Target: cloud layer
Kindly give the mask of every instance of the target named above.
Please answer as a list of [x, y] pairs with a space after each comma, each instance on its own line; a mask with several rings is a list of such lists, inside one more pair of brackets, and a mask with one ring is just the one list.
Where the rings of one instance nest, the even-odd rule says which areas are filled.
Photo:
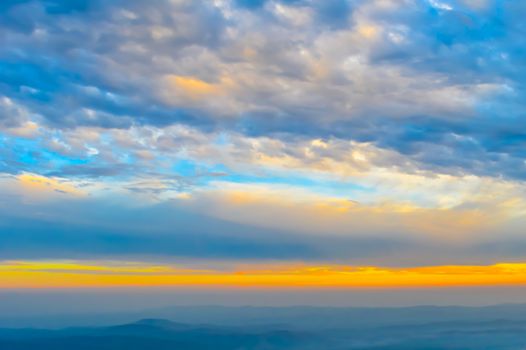
[[519, 229], [524, 221], [525, 135], [525, 6], [519, 2], [491, 0], [397, 0], [167, 1], [17, 1], [0, 3], [0, 229], [0, 255], [9, 258], [97, 258], [137, 256], [152, 260], [167, 259], [225, 260], [250, 259], [358, 261], [393, 265], [442, 263], [446, 261], [487, 263], [522, 259], [526, 254], [526, 239]]

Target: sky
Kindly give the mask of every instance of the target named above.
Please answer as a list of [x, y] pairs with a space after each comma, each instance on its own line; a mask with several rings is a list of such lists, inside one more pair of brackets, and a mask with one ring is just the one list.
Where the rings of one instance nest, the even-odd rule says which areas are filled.
[[[151, 0], [3, 0], [0, 4], [0, 291], [147, 287], [240, 290], [297, 290], [314, 293], [323, 304], [323, 290], [351, 290], [417, 288], [435, 291], [458, 287], [473, 288], [514, 287], [516, 294], [526, 286], [526, 69], [526, 2], [507, 0]], [[501, 300], [488, 294], [487, 303]]]

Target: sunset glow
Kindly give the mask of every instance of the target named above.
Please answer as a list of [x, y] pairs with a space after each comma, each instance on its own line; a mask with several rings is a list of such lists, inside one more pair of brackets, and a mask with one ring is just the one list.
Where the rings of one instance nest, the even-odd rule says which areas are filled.
[[318, 288], [383, 288], [428, 287], [492, 286], [505, 285], [526, 285], [526, 264], [499, 264], [488, 266], [444, 266], [399, 268], [332, 266], [311, 266], [259, 267], [249, 270], [237, 269], [226, 271], [220, 271], [181, 269], [168, 266], [152, 266], [135, 263], [126, 265], [87, 265], [69, 262], [5, 262], [0, 267], [0, 288], [80, 288], [161, 286], [165, 287], [196, 286], [223, 287], [236, 288], [240, 287], [289, 288], [305, 287]]

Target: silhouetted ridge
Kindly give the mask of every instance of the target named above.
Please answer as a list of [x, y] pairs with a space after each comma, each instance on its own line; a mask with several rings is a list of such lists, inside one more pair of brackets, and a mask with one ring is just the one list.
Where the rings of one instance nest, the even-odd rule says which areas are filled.
[[[58, 329], [54, 330], [36, 329], [0, 329], [0, 350], [116, 350], [120, 349], [133, 350], [210, 350], [364, 350], [526, 350], [526, 309], [522, 306], [496, 306], [477, 308], [435, 307], [392, 308], [316, 308], [306, 307], [284, 308], [235, 308], [211, 307], [177, 308], [169, 309], [165, 317], [134, 318], [140, 321], [113, 326]], [[171, 321], [170, 316], [178, 319]]]

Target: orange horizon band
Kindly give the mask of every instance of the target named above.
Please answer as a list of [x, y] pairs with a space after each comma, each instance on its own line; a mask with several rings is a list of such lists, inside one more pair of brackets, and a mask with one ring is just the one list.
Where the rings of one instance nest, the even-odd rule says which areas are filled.
[[526, 264], [500, 264], [484, 266], [466, 266], [460, 265], [398, 268], [331, 266], [306, 266], [294, 267], [286, 266], [246, 270], [221, 271], [178, 269], [169, 266], [133, 265], [120, 266], [108, 265], [87, 265], [72, 263], [11, 262], [6, 264], [0, 264], [0, 289], [37, 288], [86, 288], [109, 287], [145, 287], [194, 286], [199, 287], [208, 286], [227, 287], [328, 288], [382, 288], [475, 286], [526, 285]]

